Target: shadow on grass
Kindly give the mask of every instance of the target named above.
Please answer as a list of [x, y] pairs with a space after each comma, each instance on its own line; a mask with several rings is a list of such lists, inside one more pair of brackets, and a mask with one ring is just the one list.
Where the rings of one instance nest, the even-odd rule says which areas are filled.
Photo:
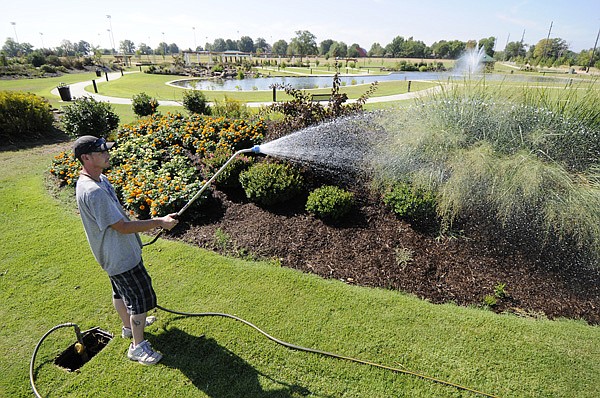
[[[169, 328], [168, 332], [153, 336], [149, 335], [151, 343], [164, 354], [161, 364], [180, 371], [199, 389], [211, 397], [230, 397], [293, 398], [303, 397], [312, 394], [306, 388], [279, 381], [258, 371], [240, 357], [220, 345], [213, 339], [202, 336], [193, 336], [177, 328]], [[265, 391], [258, 380], [260, 375], [281, 386], [278, 390]]]
[[46, 145], [64, 143], [71, 141], [73, 138], [63, 131], [57, 128], [52, 128], [51, 131], [41, 134], [34, 138], [30, 137], [22, 140], [16, 140], [4, 139], [1, 132], [0, 133], [0, 143], [0, 152], [5, 151], [24, 150]]

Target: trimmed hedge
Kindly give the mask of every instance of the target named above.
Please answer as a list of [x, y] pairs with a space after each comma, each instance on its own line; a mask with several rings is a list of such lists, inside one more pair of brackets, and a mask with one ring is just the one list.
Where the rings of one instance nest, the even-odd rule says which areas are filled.
[[432, 192], [417, 188], [406, 182], [401, 182], [393, 185], [393, 187], [385, 194], [383, 199], [385, 204], [390, 207], [397, 216], [407, 221], [416, 223], [420, 225], [427, 225], [433, 223], [436, 219], [436, 199]]
[[264, 205], [271, 205], [284, 202], [292, 198], [301, 192], [304, 181], [302, 176], [298, 170], [287, 164], [269, 163], [264, 162], [255, 164], [240, 174], [240, 182], [248, 198], [257, 203]]
[[344, 217], [351, 209], [354, 204], [354, 194], [343, 189], [333, 186], [324, 186], [314, 190], [309, 194], [305, 208], [308, 212], [321, 219], [338, 220]]

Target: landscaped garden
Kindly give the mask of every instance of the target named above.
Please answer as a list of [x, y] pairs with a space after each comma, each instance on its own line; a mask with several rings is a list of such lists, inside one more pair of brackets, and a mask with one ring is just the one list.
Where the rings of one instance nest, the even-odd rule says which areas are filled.
[[[260, 156], [241, 156], [166, 239], [144, 249], [162, 306], [193, 312], [216, 311], [235, 314], [292, 343], [357, 357], [459, 384], [495, 396], [594, 396], [600, 375], [597, 324], [600, 304], [598, 134], [600, 123], [597, 84], [542, 89], [480, 84], [451, 88], [375, 118], [388, 134], [376, 152], [387, 163], [366, 181], [314, 172], [306, 165]], [[471, 392], [407, 374], [399, 374], [309, 354], [286, 351], [232, 321], [215, 318], [185, 318], [158, 312], [159, 322], [148, 329], [152, 343], [166, 355], [161, 367], [142, 368], [123, 360], [126, 342], [115, 339], [77, 374], [66, 373], [52, 364], [53, 356], [75, 340], [71, 332], [59, 333], [45, 343], [36, 370], [38, 387], [50, 396], [109, 396], [135, 394], [194, 396], [476, 396]], [[6, 265], [1, 278], [6, 326], [2, 346], [15, 360], [1, 363], [6, 379], [1, 386], [8, 395], [27, 395], [27, 359], [38, 338], [53, 325], [66, 321], [117, 331], [105, 277], [91, 256], [71, 198], [78, 168], [67, 143], [1, 153], [2, 252]], [[178, 113], [149, 116], [119, 127], [110, 137], [118, 141], [109, 175], [127, 209], [140, 218], [178, 210], [235, 150], [251, 147], [337, 116], [351, 117], [360, 108], [340, 102], [325, 110], [293, 90], [287, 94], [296, 100], [241, 118]], [[129, 383], [133, 379], [142, 380], [143, 387]]]

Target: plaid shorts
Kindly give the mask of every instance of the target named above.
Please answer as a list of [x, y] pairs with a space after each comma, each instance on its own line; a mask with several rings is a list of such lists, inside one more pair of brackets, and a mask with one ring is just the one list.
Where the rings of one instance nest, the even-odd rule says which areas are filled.
[[109, 276], [113, 291], [113, 297], [117, 299], [122, 298], [127, 308], [128, 313], [133, 315], [145, 313], [156, 307], [157, 300], [156, 295], [153, 289], [151, 279], [144, 266], [142, 261], [132, 269], [117, 275]]

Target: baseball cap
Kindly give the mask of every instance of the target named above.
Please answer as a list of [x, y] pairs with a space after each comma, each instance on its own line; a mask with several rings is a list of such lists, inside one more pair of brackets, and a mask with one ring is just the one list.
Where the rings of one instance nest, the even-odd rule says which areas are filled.
[[110, 150], [116, 144], [113, 142], [108, 142], [105, 138], [86, 135], [78, 138], [75, 142], [73, 148], [76, 159], [81, 159], [81, 155], [94, 152], [101, 152]]

